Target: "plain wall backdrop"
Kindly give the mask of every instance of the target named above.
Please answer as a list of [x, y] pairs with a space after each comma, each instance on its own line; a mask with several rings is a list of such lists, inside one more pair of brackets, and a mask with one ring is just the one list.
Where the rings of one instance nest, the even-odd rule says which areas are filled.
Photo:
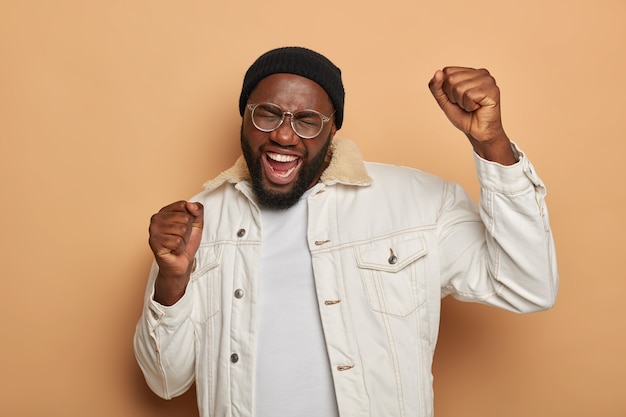
[[133, 358], [132, 337], [139, 314], [151, 256], [147, 243], [148, 218], [165, 204], [197, 194], [203, 182], [231, 165], [239, 153], [238, 97], [245, 69], [262, 53], [277, 46], [300, 45], [323, 52], [342, 69], [347, 93], [345, 123], [337, 135], [357, 140], [366, 159], [417, 167], [463, 185], [474, 198], [478, 196], [470, 144], [449, 124], [426, 86], [435, 70], [449, 64], [489, 68], [501, 88], [504, 128], [529, 156], [548, 187], [548, 203], [557, 246], [561, 285], [557, 307], [547, 312], [523, 316], [445, 298], [435, 367], [436, 417], [623, 417], [626, 413], [626, 339], [622, 298], [626, 290], [623, 253], [626, 246], [624, 140], [626, 29], [626, 4], [623, 0], [506, 2], [502, 0], [429, 2], [411, 0], [286, 2], [122, 0], [0, 1], [0, 283], [0, 417], [124, 417], [197, 415], [194, 391], [168, 402], [151, 394]]

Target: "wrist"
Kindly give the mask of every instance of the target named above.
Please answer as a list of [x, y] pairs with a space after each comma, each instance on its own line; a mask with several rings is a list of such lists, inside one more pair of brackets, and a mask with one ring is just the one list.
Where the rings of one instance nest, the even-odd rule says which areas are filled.
[[165, 306], [170, 306], [176, 303], [185, 293], [188, 281], [189, 281], [189, 276], [174, 277], [166, 277], [159, 273], [155, 281], [154, 294], [153, 300]]
[[485, 141], [480, 141], [470, 137], [468, 138], [472, 144], [475, 153], [480, 157], [486, 160], [498, 163], [502, 165], [512, 165], [518, 162], [519, 160], [514, 150], [510, 141], [507, 136], [503, 134], [503, 135], [493, 139]]

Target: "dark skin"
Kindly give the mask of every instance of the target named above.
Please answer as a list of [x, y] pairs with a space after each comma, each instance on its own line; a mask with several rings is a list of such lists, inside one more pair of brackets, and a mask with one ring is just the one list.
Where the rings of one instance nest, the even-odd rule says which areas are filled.
[[[253, 179], [252, 184], [259, 203], [265, 207], [283, 209], [293, 205], [306, 190], [316, 184], [326, 167], [324, 160], [328, 145], [337, 131], [333, 117], [323, 125], [322, 131], [313, 139], [302, 139], [293, 131], [288, 115], [280, 127], [271, 132], [262, 132], [252, 124], [250, 111], [245, 111], [242, 124], [242, 149]], [[329, 117], [333, 112], [333, 106], [326, 92], [316, 83], [301, 76], [289, 74], [275, 74], [262, 79], [250, 94], [249, 103], [271, 102], [278, 105], [285, 111], [314, 110]]]
[[203, 219], [204, 209], [202, 204], [183, 201], [178, 201], [163, 208], [156, 214], [152, 216], [149, 231], [149, 244], [154, 254], [156, 262], [159, 266], [159, 273], [156, 280], [154, 299], [162, 305], [170, 306], [180, 299], [184, 294], [191, 272], [195, 254], [200, 244], [203, 226]]
[[[502, 128], [500, 102], [500, 91], [494, 79], [487, 70], [458, 67], [447, 67], [436, 72], [428, 85], [435, 99], [452, 124], [466, 135], [476, 153], [483, 158], [504, 165], [511, 165], [517, 162], [509, 139]], [[192, 270], [194, 257], [201, 241], [204, 211], [202, 204], [183, 201], [178, 201], [163, 208], [151, 218], [149, 243], [160, 269], [155, 284], [155, 301], [167, 306], [174, 304], [183, 296]], [[247, 109], [243, 119], [242, 135], [247, 139], [252, 151], [262, 162], [263, 185], [268, 189], [279, 192], [291, 189], [297, 178], [303, 165], [310, 162], [318, 153], [323, 151], [325, 140], [331, 141], [337, 129], [333, 120], [325, 125], [317, 139], [303, 140], [294, 133], [287, 120], [277, 130], [267, 133], [256, 130], [250, 121], [249, 113]], [[324, 90], [317, 84], [302, 77], [286, 74], [275, 74], [262, 80], [252, 92], [249, 103], [268, 101], [280, 105], [284, 110], [295, 111], [305, 109], [313, 109], [329, 116], [333, 110], [331, 102]], [[276, 154], [293, 159], [294, 170], [278, 176], [271, 160]], [[325, 166], [321, 166], [309, 187], [318, 182]]]
[[500, 99], [500, 91], [496, 84], [495, 80], [486, 69], [474, 69], [459, 67], [447, 67], [435, 73], [429, 84], [430, 90], [437, 102], [453, 125], [467, 136], [475, 152], [484, 159], [506, 165], [511, 165], [517, 162], [511, 147], [510, 141], [503, 129], [501, 118]]

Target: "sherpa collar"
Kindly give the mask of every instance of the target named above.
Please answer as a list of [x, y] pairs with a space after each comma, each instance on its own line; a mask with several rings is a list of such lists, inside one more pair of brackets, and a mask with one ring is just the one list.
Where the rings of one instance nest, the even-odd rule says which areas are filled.
[[[330, 162], [327, 168], [322, 175], [320, 181], [327, 185], [338, 183], [361, 186], [370, 185], [372, 181], [368, 174], [361, 154], [356, 144], [352, 141], [347, 139], [335, 138], [331, 144], [327, 158], [330, 158]], [[219, 174], [218, 176], [204, 183], [204, 189], [209, 190], [217, 188], [225, 182], [234, 183], [251, 180], [247, 165], [243, 156], [240, 156], [233, 166]]]

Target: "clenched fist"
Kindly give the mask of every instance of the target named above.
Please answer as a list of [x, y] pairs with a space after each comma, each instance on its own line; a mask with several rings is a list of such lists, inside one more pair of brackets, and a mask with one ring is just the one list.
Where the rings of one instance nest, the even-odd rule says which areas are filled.
[[149, 244], [154, 254], [159, 270], [155, 285], [155, 300], [164, 305], [172, 305], [183, 296], [193, 265], [195, 254], [200, 244], [202, 234], [204, 210], [202, 204], [183, 201], [178, 201], [163, 208], [156, 214], [152, 216], [149, 229]]
[[442, 70], [437, 70], [429, 83], [429, 87], [435, 99], [453, 125], [466, 134], [477, 154], [486, 159], [506, 165], [514, 164], [516, 160], [510, 142], [504, 131], [501, 120], [500, 97], [500, 91], [494, 79], [486, 69], [478, 69], [459, 67], [447, 67]]

